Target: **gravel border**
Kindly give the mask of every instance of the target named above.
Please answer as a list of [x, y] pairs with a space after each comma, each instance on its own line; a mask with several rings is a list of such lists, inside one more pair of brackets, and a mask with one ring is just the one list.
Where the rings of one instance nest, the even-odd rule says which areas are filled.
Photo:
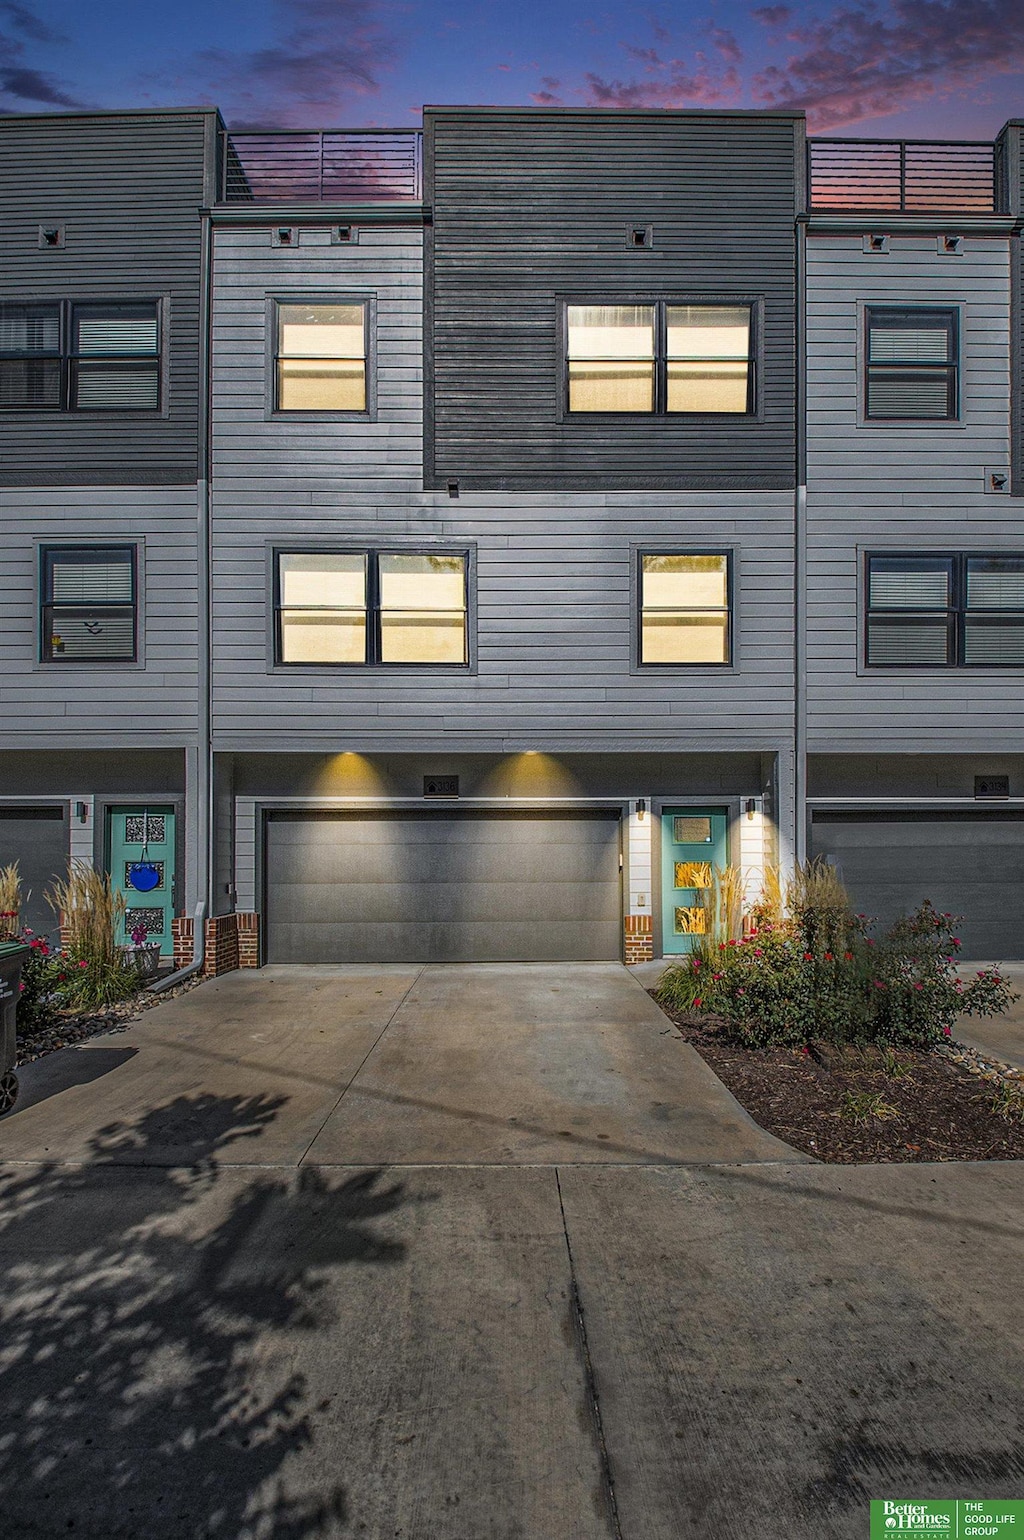
[[1017, 1087], [1024, 1085], [1024, 1071], [1008, 1064], [954, 1039], [933, 1045], [932, 1052], [950, 1060], [986, 1082], [997, 1084], [1007, 1084]]
[[94, 1012], [63, 1012], [54, 1023], [25, 1037], [17, 1036], [16, 1070], [62, 1048], [73, 1046], [99, 1035], [124, 1031], [145, 1013], [166, 1001], [173, 1000], [190, 991], [203, 981], [198, 975], [154, 996], [145, 990], [127, 999]]

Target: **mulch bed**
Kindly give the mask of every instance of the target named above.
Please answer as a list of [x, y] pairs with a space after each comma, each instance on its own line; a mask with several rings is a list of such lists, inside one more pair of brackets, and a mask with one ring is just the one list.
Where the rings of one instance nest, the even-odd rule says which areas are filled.
[[[823, 1047], [814, 1053], [788, 1048], [749, 1049], [729, 1039], [727, 1021], [690, 1012], [679, 1012], [656, 1002], [759, 1125], [795, 1148], [828, 1163], [880, 1163], [1024, 1159], [1024, 1122], [991, 1109], [996, 1087], [938, 1052], [904, 1049], [895, 1051], [901, 1074], [889, 1074], [877, 1063], [853, 1062]], [[843, 1105], [848, 1093], [880, 1094], [896, 1115], [854, 1122]]]

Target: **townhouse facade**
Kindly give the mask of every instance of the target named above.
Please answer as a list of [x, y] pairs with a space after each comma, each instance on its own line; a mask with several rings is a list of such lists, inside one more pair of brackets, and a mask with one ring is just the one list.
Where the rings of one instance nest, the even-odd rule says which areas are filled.
[[[1020, 126], [1009, 124], [995, 146], [896, 147], [852, 141], [807, 144], [800, 114], [427, 108], [422, 133], [229, 134], [213, 110], [0, 119], [0, 175], [17, 200], [0, 249], [0, 487], [5, 625], [0, 654], [0, 864], [19, 859], [43, 929], [42, 889], [71, 856], [106, 866], [165, 953], [187, 963], [201, 938], [209, 971], [267, 961], [640, 959], [686, 952], [702, 919], [700, 891], [712, 863], [737, 865], [752, 896], [766, 866], [822, 852], [836, 860], [862, 908], [886, 916], [925, 897], [968, 916], [964, 946], [975, 955], [1024, 956], [1024, 762], [1017, 703], [1024, 647], [1024, 556], [1020, 512]], [[128, 877], [143, 850], [160, 873], [157, 889], [137, 894]]]

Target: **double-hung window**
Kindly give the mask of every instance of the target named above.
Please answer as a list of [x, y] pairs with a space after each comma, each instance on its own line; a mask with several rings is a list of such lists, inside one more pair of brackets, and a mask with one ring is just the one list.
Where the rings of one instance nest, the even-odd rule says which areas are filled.
[[731, 602], [730, 559], [728, 553], [699, 553], [641, 552], [639, 556], [639, 664], [644, 665], [728, 665], [731, 661]]
[[959, 553], [918, 555], [874, 554], [867, 556], [867, 628], [866, 661], [869, 667], [911, 668], [928, 667], [1024, 668], [1024, 555]]
[[42, 547], [41, 659], [45, 662], [86, 663], [104, 661], [132, 662], [136, 657], [137, 603], [136, 588], [136, 552], [134, 546], [69, 546]]
[[42, 303], [0, 302], [0, 409], [108, 412], [159, 411], [161, 403], [160, 315], [157, 301], [75, 303], [67, 300]]
[[751, 414], [754, 408], [753, 308], [751, 304], [685, 304], [659, 300], [651, 303], [571, 303], [566, 306], [567, 375], [567, 407], [569, 414], [603, 412], [654, 414]]
[[959, 416], [958, 360], [958, 310], [954, 307], [886, 307], [871, 305], [865, 311], [866, 341], [865, 416], [867, 420], [954, 420]]
[[276, 661], [280, 664], [332, 665], [403, 664], [464, 665], [467, 661], [467, 553], [366, 550], [341, 552], [276, 552]]
[[368, 406], [367, 371], [369, 323], [367, 301], [307, 302], [282, 300], [275, 303], [275, 362], [274, 407], [277, 412], [364, 413]]

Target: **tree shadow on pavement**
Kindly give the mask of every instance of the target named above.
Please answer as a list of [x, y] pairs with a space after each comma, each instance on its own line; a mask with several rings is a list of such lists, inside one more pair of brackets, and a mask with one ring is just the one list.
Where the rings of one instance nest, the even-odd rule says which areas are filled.
[[[179, 1098], [131, 1122], [107, 1127], [94, 1139], [90, 1161], [78, 1166], [9, 1167], [0, 1180], [0, 1526], [11, 1537], [78, 1535], [185, 1540], [288, 1540], [347, 1532], [349, 1499], [342, 1483], [304, 1491], [290, 1458], [315, 1444], [312, 1392], [288, 1359], [297, 1334], [317, 1332], [332, 1321], [331, 1275], [351, 1263], [394, 1264], [404, 1258], [405, 1246], [377, 1232], [374, 1223], [409, 1201], [401, 1184], [386, 1184], [378, 1170], [337, 1181], [312, 1170], [219, 1169], [217, 1153], [239, 1140], [257, 1138], [277, 1114], [285, 1098], [196, 1096]], [[160, 1151], [185, 1128], [203, 1130], [188, 1167], [146, 1164], [147, 1150]]]

